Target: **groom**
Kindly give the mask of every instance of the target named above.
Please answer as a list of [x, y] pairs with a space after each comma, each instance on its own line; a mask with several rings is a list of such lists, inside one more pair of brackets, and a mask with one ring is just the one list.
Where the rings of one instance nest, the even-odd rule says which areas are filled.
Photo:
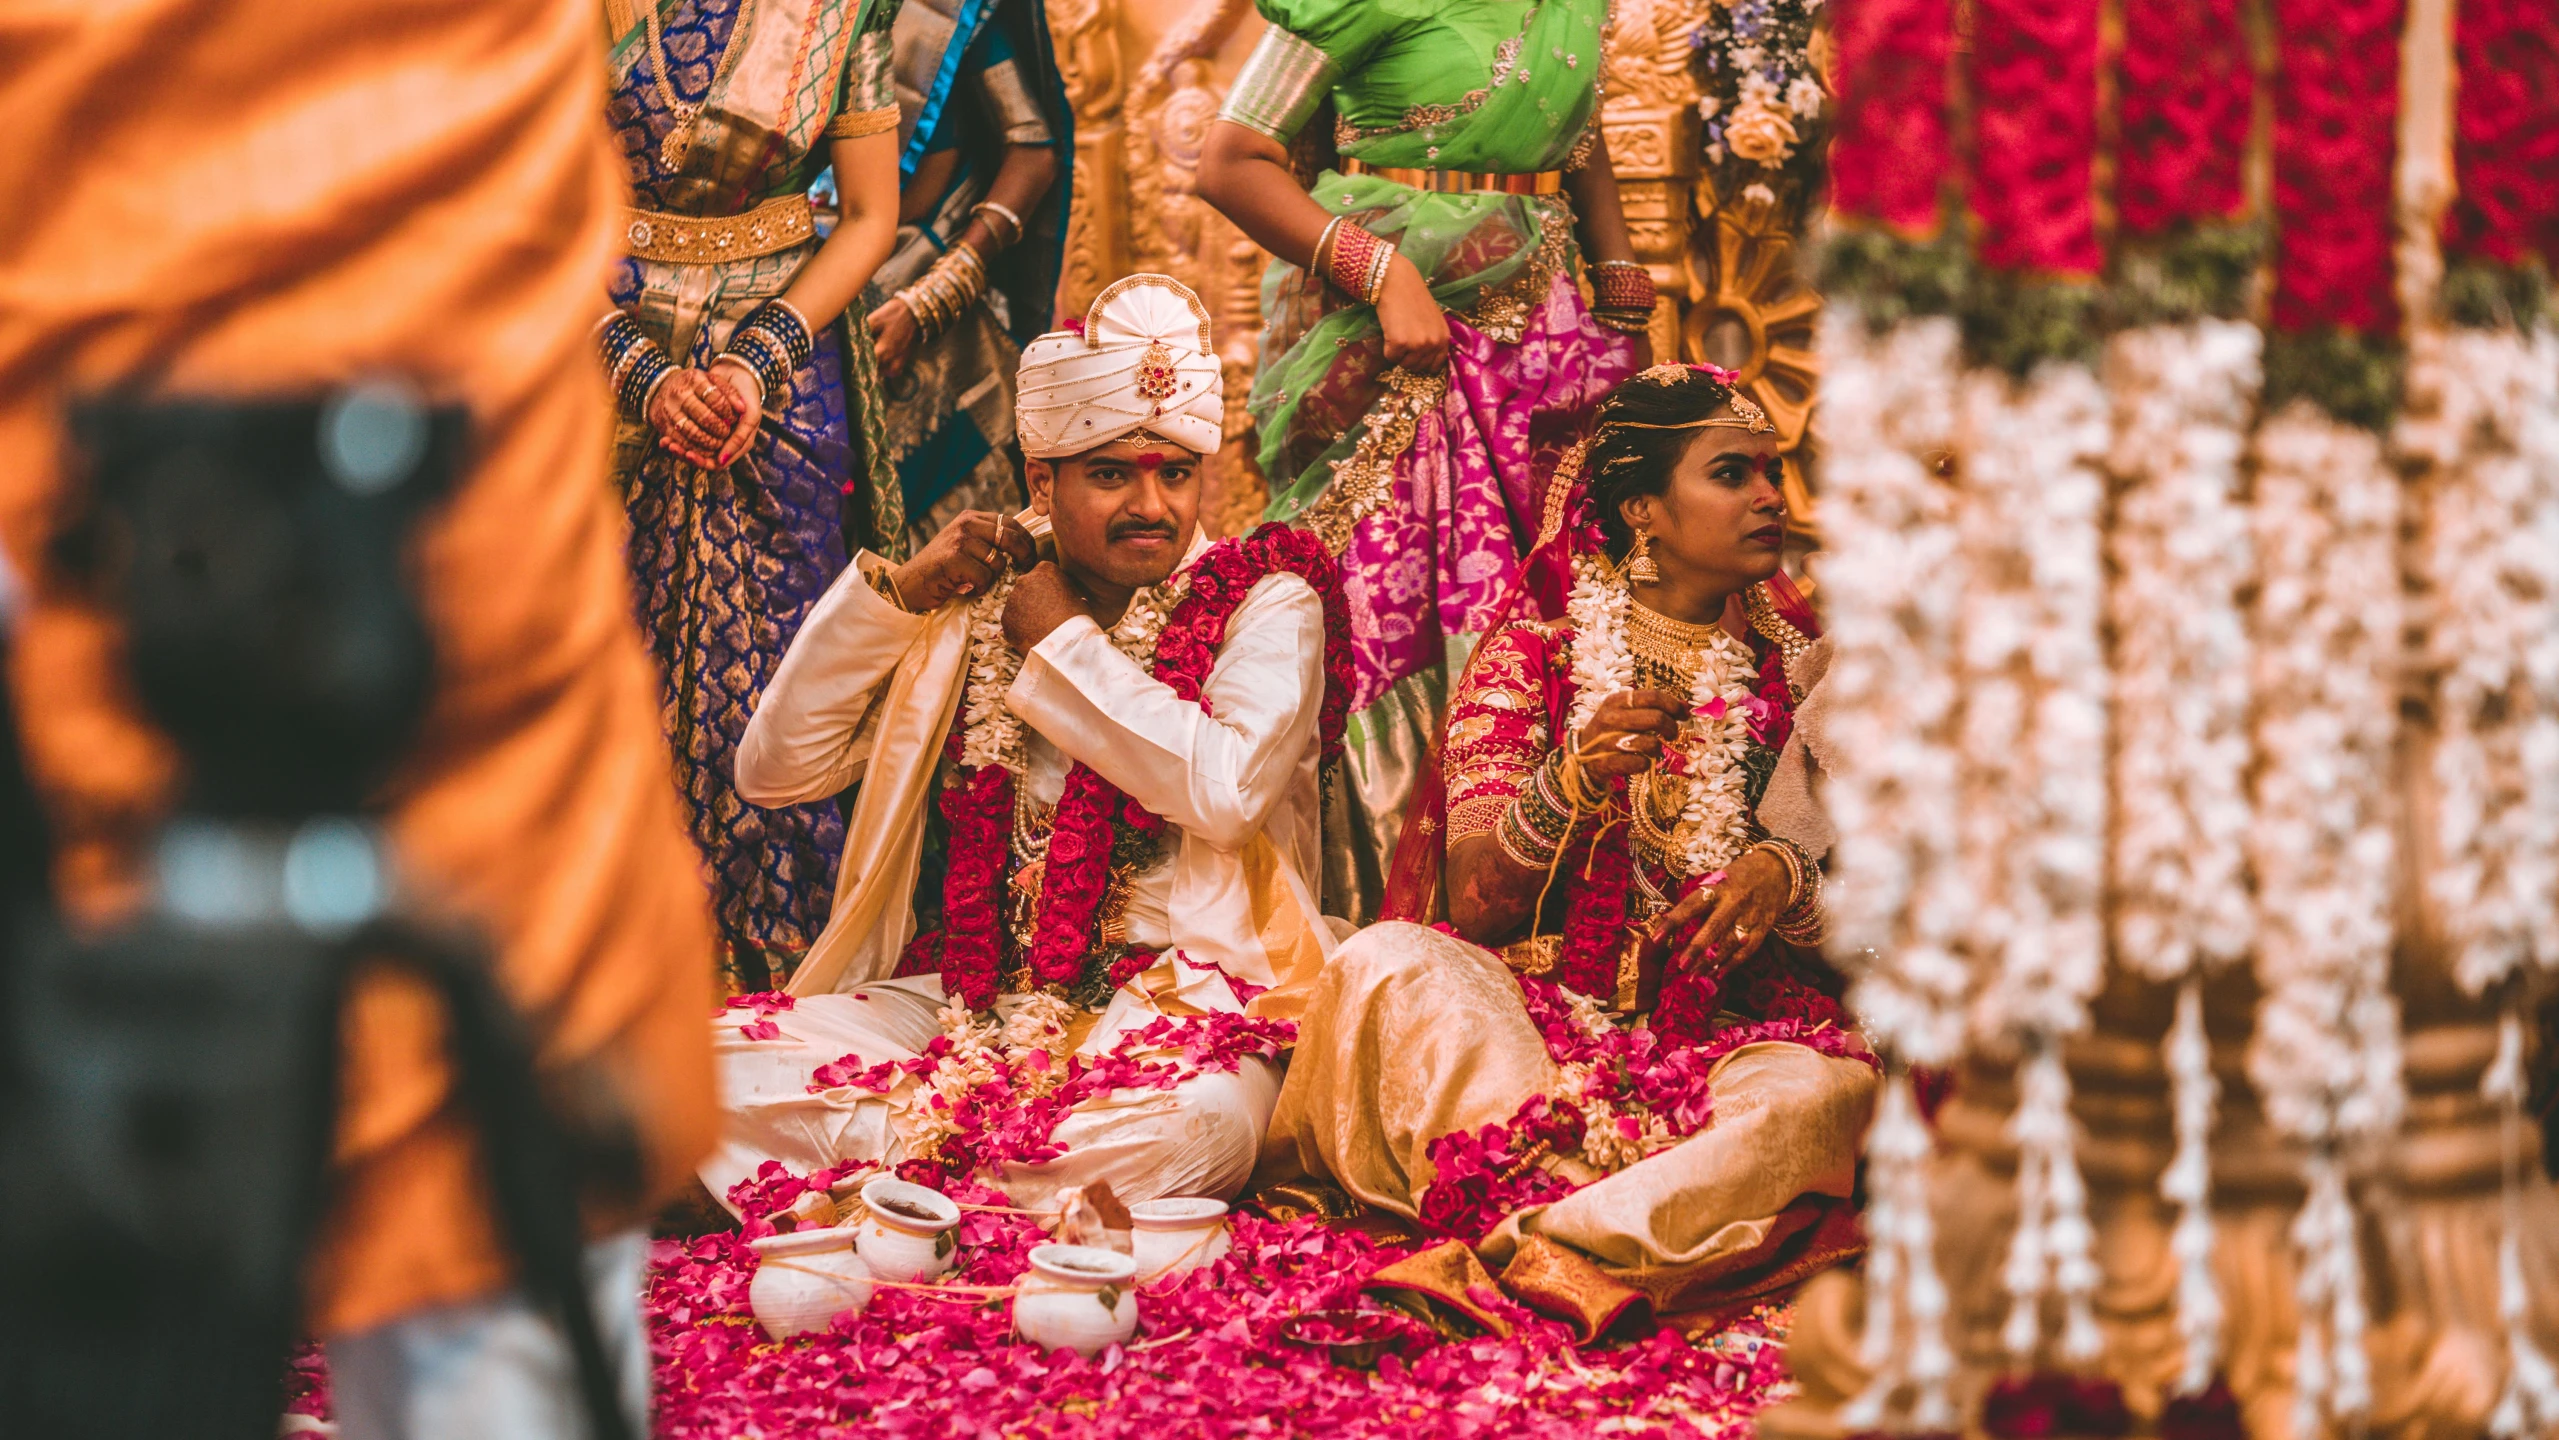
[[[1307, 535], [1275, 528], [1211, 545], [1197, 532], [1201, 462], [1221, 440], [1222, 380], [1202, 302], [1171, 278], [1141, 274], [1105, 289], [1080, 331], [1045, 334], [1024, 352], [1017, 410], [1033, 501], [1027, 517], [964, 513], [904, 566], [864, 553], [816, 606], [765, 693], [738, 749], [738, 791], [758, 805], [804, 804], [860, 783], [832, 917], [782, 997], [747, 997], [714, 1023], [728, 1107], [723, 1144], [701, 1173], [716, 1196], [775, 1159], [798, 1175], [852, 1161], [991, 1180], [1034, 1208], [1065, 1186], [1106, 1180], [1122, 1199], [1233, 1194], [1247, 1180], [1277, 1088], [1276, 1056], [1331, 945], [1306, 879], [1315, 873], [1320, 760], [1339, 740], [1339, 695], [1328, 697], [1327, 632], [1340, 633], [1330, 557]], [[918, 936], [914, 906], [928, 803], [938, 806], [950, 833], [939, 925]], [[1055, 1125], [1024, 1122], [1025, 1101], [1045, 1098]]]

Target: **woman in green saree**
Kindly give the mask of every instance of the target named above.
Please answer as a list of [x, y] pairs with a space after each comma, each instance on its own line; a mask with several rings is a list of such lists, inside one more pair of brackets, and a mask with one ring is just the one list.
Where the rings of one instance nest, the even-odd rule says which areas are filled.
[[[1264, 283], [1262, 365], [1249, 401], [1271, 494], [1267, 517], [1313, 527], [1340, 556], [1355, 645], [1346, 845], [1328, 845], [1327, 911], [1373, 919], [1385, 862], [1439, 718], [1448, 673], [1501, 609], [1561, 451], [1588, 434], [1601, 396], [1638, 367], [1655, 294], [1632, 252], [1599, 124], [1607, 0], [1258, 0], [1270, 27], [1238, 80], [1202, 154], [1199, 191], [1277, 259]], [[1338, 160], [1302, 187], [1288, 150], [1329, 105]], [[1585, 305], [1576, 273], [1585, 261], [1597, 308]]]

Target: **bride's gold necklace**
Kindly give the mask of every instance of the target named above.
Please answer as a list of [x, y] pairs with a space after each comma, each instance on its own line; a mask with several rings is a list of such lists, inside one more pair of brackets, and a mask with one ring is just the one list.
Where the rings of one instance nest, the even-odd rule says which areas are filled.
[[1729, 638], [1720, 621], [1698, 624], [1676, 620], [1629, 598], [1627, 640], [1633, 655], [1676, 672], [1685, 681], [1692, 680], [1697, 672], [1711, 664], [1718, 645]]

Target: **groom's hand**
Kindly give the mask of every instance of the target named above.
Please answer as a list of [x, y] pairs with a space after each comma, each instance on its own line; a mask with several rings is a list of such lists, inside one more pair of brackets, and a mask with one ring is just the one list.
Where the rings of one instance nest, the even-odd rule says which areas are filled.
[[1035, 544], [1020, 521], [999, 512], [964, 511], [914, 557], [894, 572], [895, 586], [907, 609], [917, 613], [929, 612], [953, 600], [980, 596], [1006, 571], [1030, 564], [1035, 555]]
[[1042, 561], [1023, 574], [1013, 585], [1001, 620], [1006, 638], [1017, 653], [1026, 653], [1069, 619], [1086, 612], [1081, 598], [1055, 562]]

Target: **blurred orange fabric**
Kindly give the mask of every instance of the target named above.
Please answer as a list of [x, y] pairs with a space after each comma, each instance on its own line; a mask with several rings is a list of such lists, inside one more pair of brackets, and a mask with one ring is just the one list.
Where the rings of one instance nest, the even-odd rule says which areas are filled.
[[[305, 391], [370, 370], [403, 371], [472, 411], [475, 460], [457, 497], [438, 513], [416, 552], [441, 664], [441, 686], [420, 747], [388, 798], [388, 821], [412, 889], [476, 918], [498, 939], [506, 988], [542, 1029], [546, 1064], [592, 1060], [640, 1120], [652, 1194], [596, 1224], [629, 1224], [688, 1175], [717, 1126], [708, 1037], [714, 959], [700, 867], [678, 820], [652, 675], [634, 626], [619, 500], [607, 490], [608, 403], [589, 340], [623, 197], [601, 124], [603, 65], [597, 0], [348, 0], [250, 5], [221, 0], [11, 0], [0, 17], [0, 369], [0, 535], [38, 595], [19, 632], [12, 673], [32, 768], [58, 826], [64, 895], [92, 917], [134, 900], [136, 844], [173, 799], [176, 759], [124, 695], [115, 626], [44, 587], [37, 560], [62, 483], [58, 414], [67, 394], [144, 378], [190, 394]], [[341, 1185], [314, 1273], [315, 1330], [340, 1333], [507, 1283], [467, 1135], [447, 1111], [438, 1017], [421, 993], [387, 982], [368, 987], [352, 1011]]]

